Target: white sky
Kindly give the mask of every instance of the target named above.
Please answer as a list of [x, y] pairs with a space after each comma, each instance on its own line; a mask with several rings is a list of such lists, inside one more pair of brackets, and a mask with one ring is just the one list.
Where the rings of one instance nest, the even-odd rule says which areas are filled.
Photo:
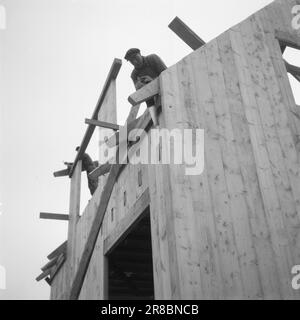
[[[139, 47], [143, 54], [158, 53], [169, 67], [192, 51], [166, 26], [177, 15], [207, 42], [271, 2], [267, 0], [217, 0], [213, 1], [195, 0], [52, 0], [0, 0], [6, 11], [6, 30], [0, 30], [0, 145], [1, 149], [0, 166], [0, 232], [0, 264], [6, 268], [6, 290], [0, 290], [0, 299], [49, 299], [50, 290], [45, 281], [37, 283], [34, 278], [40, 273], [40, 269], [47, 261], [46, 256], [67, 238], [67, 222], [61, 221], [39, 220], [39, 211], [68, 213], [69, 197], [69, 178], [53, 178], [52, 173], [64, 168], [62, 161], [74, 161], [75, 147], [80, 144], [86, 127], [83, 120], [91, 116], [114, 57], [122, 58], [129, 47]], [[132, 67], [124, 60], [117, 82], [118, 98], [118, 123], [123, 124], [129, 110], [127, 98], [134, 90], [130, 77]], [[82, 176], [82, 210], [86, 204], [89, 197], [85, 175]], [[87, 149], [93, 158], [97, 159], [96, 138]]]

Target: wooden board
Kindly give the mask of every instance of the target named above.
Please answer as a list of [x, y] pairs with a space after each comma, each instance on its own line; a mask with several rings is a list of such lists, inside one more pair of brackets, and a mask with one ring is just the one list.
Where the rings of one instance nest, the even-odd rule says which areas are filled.
[[159, 82], [158, 78], [157, 78], [153, 80], [148, 84], [144, 86], [128, 97], [128, 101], [134, 106], [140, 104], [145, 101], [153, 97], [158, 94], [159, 94], [160, 91], [159, 86]]
[[41, 212], [40, 215], [40, 219], [44, 219], [57, 220], [62, 220], [66, 221], [69, 220], [69, 215], [63, 214], [59, 214], [51, 213]]
[[205, 41], [204, 41], [193, 31], [179, 18], [175, 17], [169, 25], [168, 27], [179, 37], [189, 46], [194, 50], [198, 49], [199, 48], [205, 44]]

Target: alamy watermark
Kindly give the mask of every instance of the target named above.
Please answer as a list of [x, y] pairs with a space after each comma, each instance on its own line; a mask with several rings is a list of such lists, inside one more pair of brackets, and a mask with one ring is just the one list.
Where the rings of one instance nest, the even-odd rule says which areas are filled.
[[300, 29], [300, 5], [295, 5], [292, 9], [291, 13], [294, 15], [294, 16], [291, 23], [293, 29], [298, 30]]
[[[148, 133], [141, 129], [134, 129], [127, 133], [127, 127], [123, 127], [119, 133], [119, 147], [117, 157], [113, 157], [116, 153], [116, 146], [110, 145], [105, 130], [100, 133], [100, 141], [105, 141], [100, 146], [100, 158], [104, 164], [108, 162], [112, 164], [116, 163], [119, 158], [118, 163], [125, 164], [129, 162], [131, 164], [164, 164], [185, 165], [185, 175], [201, 175], [204, 169], [204, 130], [202, 129], [151, 129]], [[128, 152], [127, 144], [127, 140], [137, 142], [133, 145], [136, 152], [132, 153]]]
[[292, 279], [292, 288], [295, 290], [299, 290], [300, 288], [300, 265], [296, 265], [292, 268], [291, 272], [294, 276], [295, 275]]

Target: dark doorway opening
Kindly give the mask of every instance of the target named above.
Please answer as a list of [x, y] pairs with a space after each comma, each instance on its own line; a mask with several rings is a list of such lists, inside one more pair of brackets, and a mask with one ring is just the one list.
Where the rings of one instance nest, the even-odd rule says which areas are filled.
[[143, 213], [140, 220], [129, 230], [126, 236], [113, 250], [108, 256], [108, 273], [109, 277], [108, 282], [108, 300], [137, 300], [141, 299], [154, 300], [154, 294], [153, 270], [152, 261], [151, 229], [150, 222], [150, 212], [148, 207]]

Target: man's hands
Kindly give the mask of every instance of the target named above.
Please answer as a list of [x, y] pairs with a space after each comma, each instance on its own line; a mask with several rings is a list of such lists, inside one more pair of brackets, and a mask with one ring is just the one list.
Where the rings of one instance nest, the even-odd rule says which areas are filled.
[[137, 82], [135, 84], [136, 90], [140, 89], [141, 88], [145, 85], [149, 83], [153, 80], [150, 76], [146, 75], [145, 76], [137, 77]]

